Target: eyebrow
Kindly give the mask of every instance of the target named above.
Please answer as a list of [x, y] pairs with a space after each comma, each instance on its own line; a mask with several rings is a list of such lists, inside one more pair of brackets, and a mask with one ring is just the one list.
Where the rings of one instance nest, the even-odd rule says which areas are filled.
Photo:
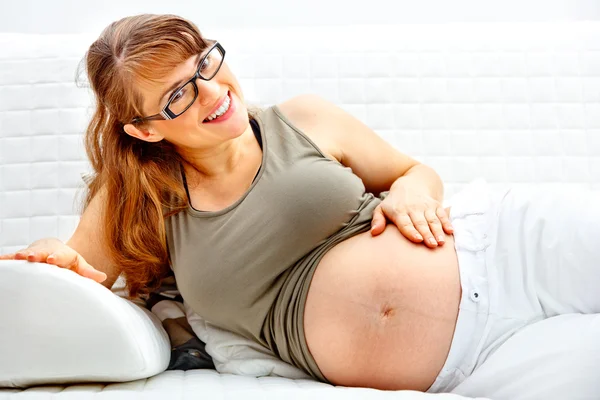
[[[163, 92], [162, 96], [158, 99], [158, 107], [160, 107], [162, 101], [168, 94], [176, 89], [182, 84], [188, 80], [190, 79], [188, 78], [176, 82]], [[197, 69], [199, 61], [200, 61], [200, 56], [204, 54], [203, 53], [196, 55], [196, 60], [195, 64]]]

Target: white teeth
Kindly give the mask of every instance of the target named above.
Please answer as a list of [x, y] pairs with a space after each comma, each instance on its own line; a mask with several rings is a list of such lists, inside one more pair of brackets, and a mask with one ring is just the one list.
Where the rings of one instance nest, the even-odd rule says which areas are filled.
[[229, 108], [230, 104], [230, 100], [229, 96], [227, 96], [222, 106], [214, 113], [209, 116], [206, 120], [210, 121], [224, 114]]

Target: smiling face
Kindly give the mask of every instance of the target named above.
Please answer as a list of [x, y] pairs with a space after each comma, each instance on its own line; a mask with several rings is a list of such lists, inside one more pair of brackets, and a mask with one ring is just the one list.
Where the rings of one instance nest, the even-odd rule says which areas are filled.
[[[224, 61], [215, 76], [208, 81], [201, 79], [195, 81], [198, 88], [198, 96], [187, 110], [172, 120], [154, 120], [135, 125], [126, 124], [124, 129], [130, 135], [149, 142], [154, 142], [165, 139], [183, 150], [207, 149], [212, 148], [241, 135], [250, 127], [248, 113], [241, 88], [238, 81]], [[191, 57], [158, 82], [141, 81], [135, 85], [143, 101], [142, 109], [145, 117], [159, 113], [179, 88], [192, 78], [199, 67], [199, 61], [206, 53], [207, 48], [201, 54]], [[174, 112], [183, 103], [188, 104], [195, 94], [192, 85], [187, 85], [183, 92], [177, 93], [171, 107]], [[201, 67], [201, 71], [207, 65], [205, 61]], [[221, 115], [213, 120], [214, 115]]]

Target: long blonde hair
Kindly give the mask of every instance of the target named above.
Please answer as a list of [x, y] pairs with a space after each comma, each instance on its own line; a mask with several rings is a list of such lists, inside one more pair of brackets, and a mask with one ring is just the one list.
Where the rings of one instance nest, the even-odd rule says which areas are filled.
[[[174, 15], [159, 15], [145, 14], [128, 17], [111, 23], [89, 48], [80, 66], [85, 68], [89, 83], [95, 95], [95, 110], [85, 134], [86, 151], [94, 171], [84, 203], [84, 210], [102, 187], [107, 196], [102, 224], [103, 238], [112, 261], [123, 270], [130, 299], [156, 290], [163, 278], [169, 274], [169, 262], [164, 219], [188, 207], [188, 199], [182, 183], [180, 166], [183, 161], [172, 144], [164, 140], [157, 143], [150, 143], [132, 137], [124, 132], [123, 126], [137, 116], [143, 116], [141, 95], [135, 89], [133, 82], [156, 82], [165, 77], [177, 66], [206, 49], [209, 44], [192, 22]], [[253, 113], [249, 112], [249, 118], [253, 119]]]

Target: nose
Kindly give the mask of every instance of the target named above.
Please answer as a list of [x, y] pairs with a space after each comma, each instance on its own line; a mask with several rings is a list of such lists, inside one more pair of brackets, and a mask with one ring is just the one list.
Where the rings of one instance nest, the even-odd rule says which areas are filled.
[[205, 107], [214, 104], [220, 97], [222, 91], [218, 82], [214, 79], [207, 81], [201, 79], [197, 79], [196, 82], [198, 89], [198, 101], [202, 107]]

